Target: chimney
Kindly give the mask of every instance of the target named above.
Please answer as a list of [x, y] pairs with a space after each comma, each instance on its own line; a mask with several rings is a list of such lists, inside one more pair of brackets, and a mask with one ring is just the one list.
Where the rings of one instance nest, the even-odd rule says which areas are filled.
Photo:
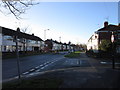
[[18, 32], [20, 32], [20, 28], [18, 26], [17, 31]]
[[32, 33], [32, 36], [34, 36], [34, 33]]
[[107, 27], [108, 26], [108, 22], [106, 20], [104, 23], [104, 27]]

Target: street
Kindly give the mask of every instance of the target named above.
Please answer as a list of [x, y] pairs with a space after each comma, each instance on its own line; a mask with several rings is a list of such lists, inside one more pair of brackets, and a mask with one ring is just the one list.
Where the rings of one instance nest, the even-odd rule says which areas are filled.
[[[67, 53], [51, 54], [46, 54], [33, 56], [23, 57], [25, 58], [20, 58], [20, 64], [21, 76], [27, 78], [32, 77], [34, 78], [35, 76], [39, 78], [59, 78], [63, 80], [64, 82], [58, 87], [61, 88], [91, 88], [96, 87], [94, 88], [108, 87], [110, 88], [119, 87], [118, 83], [120, 78], [119, 77], [120, 73], [118, 69], [114, 70], [111, 68], [111, 64], [101, 64], [99, 60], [86, 56], [84, 52], [80, 53], [80, 57], [78, 58], [68, 58], [63, 56], [68, 53], [66, 52]], [[3, 63], [3, 81], [12, 80], [14, 80], [17, 75], [18, 75], [17, 72], [16, 59], [11, 59], [11, 61], [9, 60], [4, 60]], [[116, 77], [112, 78], [114, 74], [114, 76]]]
[[[22, 74], [29, 72], [30, 71], [31, 73], [33, 69], [36, 68], [36, 69], [41, 67], [42, 67], [42, 69], [44, 68], [41, 66], [45, 66], [46, 64], [55, 62], [56, 59], [57, 61], [62, 59], [64, 55], [61, 55], [57, 54], [59, 55], [49, 54], [44, 54], [42, 55], [31, 56], [20, 58], [20, 70], [21, 74], [24, 73]], [[2, 75], [3, 80], [6, 79], [8, 79], [16, 76], [17, 74], [18, 76], [17, 65], [17, 59], [6, 59], [8, 60], [3, 60], [2, 63], [2, 72], [3, 70]]]
[[[41, 55], [31, 56], [20, 58], [20, 71], [22, 76], [32, 74], [30, 73], [39, 72], [50, 70], [59, 69], [65, 68], [78, 67], [80, 66], [81, 67], [90, 67], [90, 65], [88, 61], [86, 60], [85, 59], [85, 58], [78, 59], [74, 58], [70, 59], [72, 58], [65, 58], [64, 56], [67, 52], [66, 53], [52, 54], [45, 54]], [[6, 59], [8, 60], [3, 60], [2, 65], [2, 77], [3, 81], [8, 79], [16, 77], [18, 75], [17, 66], [17, 59]]]

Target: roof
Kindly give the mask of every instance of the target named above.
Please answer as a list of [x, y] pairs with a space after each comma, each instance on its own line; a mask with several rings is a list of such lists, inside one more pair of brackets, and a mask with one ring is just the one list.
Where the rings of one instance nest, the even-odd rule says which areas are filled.
[[50, 41], [48, 42], [53, 42], [58, 44], [62, 44], [62, 43], [55, 40], [49, 39], [48, 39], [44, 42]]
[[109, 25], [106, 27], [104, 27], [98, 30], [99, 31], [103, 31], [107, 30], [111, 31], [116, 30], [120, 30], [120, 26], [109, 24], [111, 25]]
[[[28, 34], [21, 32], [16, 31], [8, 28], [2, 27], [2, 34], [7, 35], [14, 36], [18, 36], [18, 38], [24, 38], [33, 40], [42, 41], [44, 41], [42, 39], [36, 36]], [[0, 25], [0, 27], [1, 27], [1, 26]]]

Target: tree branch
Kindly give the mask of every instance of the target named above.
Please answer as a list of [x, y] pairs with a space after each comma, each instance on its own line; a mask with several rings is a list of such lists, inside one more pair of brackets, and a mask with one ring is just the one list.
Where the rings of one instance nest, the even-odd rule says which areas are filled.
[[14, 13], [14, 16], [18, 19], [16, 15], [13, 11], [13, 9], [12, 11], [9, 5], [5, 0], [4, 2], [7, 6], [11, 12], [13, 15]]
[[[30, 8], [30, 6], [32, 6], [40, 3], [33, 3], [32, 0], [27, 1], [23, 0], [16, 1], [12, 0], [8, 1], [9, 0], [2, 0], [2, 2], [0, 2], [0, 7], [3, 7], [7, 10], [8, 10], [10, 11], [6, 13], [9, 13], [10, 12], [12, 14], [18, 19], [21, 18], [19, 16], [24, 13], [25, 13], [26, 10]], [[0, 12], [5, 11], [1, 9], [1, 11]], [[4, 12], [5, 14], [6, 12], [6, 11]]]
[[12, 5], [8, 0], [8, 4], [14, 9], [18, 12], [20, 13], [24, 13], [22, 12], [16, 8], [15, 9], [14, 5]]

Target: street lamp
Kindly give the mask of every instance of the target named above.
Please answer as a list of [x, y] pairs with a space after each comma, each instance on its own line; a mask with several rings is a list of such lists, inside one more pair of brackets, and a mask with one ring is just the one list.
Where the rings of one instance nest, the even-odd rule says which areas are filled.
[[61, 37], [59, 37], [59, 41], [61, 42]]
[[46, 31], [50, 29], [46, 29], [45, 31], [44, 29], [44, 42], [46, 39]]

